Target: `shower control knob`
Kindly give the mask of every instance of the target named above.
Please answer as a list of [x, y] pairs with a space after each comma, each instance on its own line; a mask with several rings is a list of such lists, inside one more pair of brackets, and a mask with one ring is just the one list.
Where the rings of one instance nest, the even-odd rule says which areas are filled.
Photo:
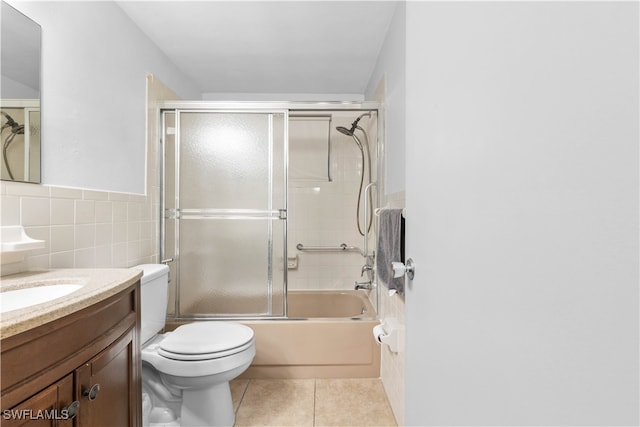
[[413, 260], [409, 258], [404, 265], [402, 262], [392, 262], [393, 278], [397, 278], [401, 277], [406, 274], [409, 280], [413, 280], [415, 272], [415, 266]]

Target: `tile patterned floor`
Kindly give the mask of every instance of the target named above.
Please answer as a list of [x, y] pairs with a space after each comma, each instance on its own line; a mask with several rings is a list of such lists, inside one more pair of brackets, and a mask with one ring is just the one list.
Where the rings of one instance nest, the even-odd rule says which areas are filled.
[[354, 426], [363, 427], [384, 426], [395, 427], [396, 423], [380, 379], [269, 379], [267, 380], [235, 380], [231, 382], [232, 396], [236, 413], [236, 427], [271, 426], [285, 427], [320, 426]]

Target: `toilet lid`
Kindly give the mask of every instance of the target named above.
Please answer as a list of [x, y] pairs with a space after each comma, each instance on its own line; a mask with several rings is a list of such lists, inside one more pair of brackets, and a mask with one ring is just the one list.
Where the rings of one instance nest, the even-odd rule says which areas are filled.
[[254, 333], [252, 329], [242, 324], [210, 321], [208, 322], [196, 322], [179, 327], [163, 339], [159, 345], [158, 353], [166, 357], [179, 360], [201, 360], [221, 357], [239, 352], [253, 344]]

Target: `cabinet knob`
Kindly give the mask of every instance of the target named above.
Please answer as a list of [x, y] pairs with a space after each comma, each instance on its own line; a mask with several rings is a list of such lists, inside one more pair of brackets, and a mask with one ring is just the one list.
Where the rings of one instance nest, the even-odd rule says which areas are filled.
[[100, 391], [100, 386], [99, 384], [95, 384], [89, 389], [85, 389], [82, 393], [83, 396], [88, 397], [89, 400], [92, 401], [96, 399]]
[[62, 409], [62, 415], [68, 417], [65, 419], [69, 420], [74, 419], [77, 414], [80, 408], [80, 402], [76, 400], [77, 401], [74, 401], [70, 404]]

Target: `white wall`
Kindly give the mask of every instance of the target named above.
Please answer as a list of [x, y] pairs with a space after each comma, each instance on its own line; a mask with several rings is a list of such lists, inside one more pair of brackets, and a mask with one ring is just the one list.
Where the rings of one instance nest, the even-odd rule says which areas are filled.
[[[405, 180], [406, 96], [405, 92], [406, 80], [406, 4], [400, 1], [396, 7], [374, 69], [368, 83], [365, 96], [367, 100], [379, 101], [383, 103], [384, 113], [381, 117], [384, 121], [384, 164], [382, 168], [383, 178], [378, 182], [383, 192], [380, 205], [396, 208], [404, 208], [404, 198]], [[405, 350], [394, 353], [386, 346], [381, 346], [381, 378], [398, 425], [404, 425], [405, 401]], [[401, 324], [405, 324], [405, 303], [404, 296], [396, 294], [391, 296], [382, 289], [378, 289], [379, 294], [379, 315], [381, 319], [394, 318]]]
[[183, 98], [196, 99], [200, 96], [196, 88], [136, 26], [114, 2], [35, 2], [13, 0], [9, 2], [42, 26], [43, 33], [42, 124], [42, 140], [43, 184], [135, 193], [145, 193], [145, 125], [146, 73], [152, 73], [171, 87]]
[[405, 20], [406, 7], [404, 2], [399, 2], [396, 7], [395, 12], [371, 77], [368, 83], [364, 99], [375, 100], [375, 93], [381, 80], [384, 78], [385, 84], [384, 92], [385, 124], [385, 161], [384, 188], [385, 194], [392, 194], [405, 190], [405, 144], [406, 134], [405, 129], [406, 99], [405, 95], [406, 73], [406, 45]]
[[639, 425], [638, 368], [638, 112], [638, 3], [634, 2], [530, 2], [407, 3], [407, 254], [416, 260], [416, 277], [407, 292], [407, 355], [406, 424], [413, 425]]
[[[2, 258], [1, 274], [6, 275], [24, 271], [54, 268], [94, 268], [127, 267], [141, 264], [158, 262], [159, 250], [160, 178], [160, 161], [157, 122], [159, 118], [154, 107], [149, 107], [147, 119], [148, 144], [147, 149], [147, 187], [145, 195], [78, 189], [4, 181], [0, 181], [0, 226], [22, 225], [29, 236], [46, 241], [44, 248], [26, 253], [23, 261], [8, 263], [7, 257]], [[153, 75], [147, 75], [147, 104], [151, 106], [161, 100], [174, 100], [178, 97]]]

